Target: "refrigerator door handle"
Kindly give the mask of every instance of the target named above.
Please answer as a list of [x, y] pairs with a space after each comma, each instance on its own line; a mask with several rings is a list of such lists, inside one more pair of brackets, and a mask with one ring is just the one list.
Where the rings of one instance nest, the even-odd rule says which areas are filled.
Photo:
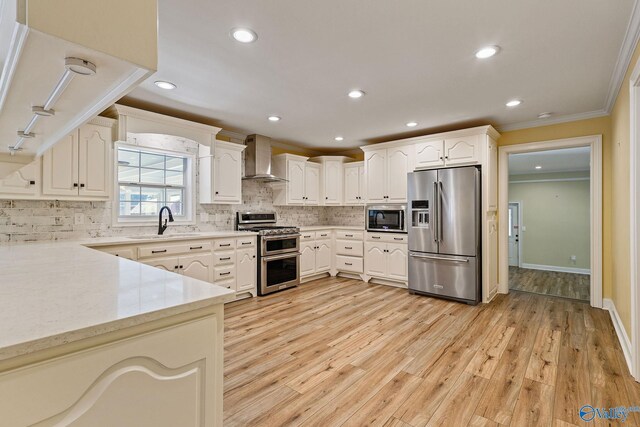
[[443, 232], [442, 207], [442, 203], [443, 185], [441, 181], [438, 181], [438, 196], [437, 200], [438, 206], [438, 241], [441, 242], [443, 241]]
[[433, 227], [434, 242], [438, 242], [439, 239], [438, 232], [439, 227], [438, 226], [439, 222], [438, 217], [438, 204], [437, 200], [439, 199], [438, 194], [438, 185], [437, 181], [433, 183], [434, 191], [433, 196], [434, 200], [433, 207]]
[[468, 258], [462, 259], [457, 259], [442, 257], [427, 255], [419, 254], [414, 252], [410, 252], [408, 256], [415, 258], [419, 258], [437, 260], [454, 262], [461, 263], [469, 263], [469, 259]]

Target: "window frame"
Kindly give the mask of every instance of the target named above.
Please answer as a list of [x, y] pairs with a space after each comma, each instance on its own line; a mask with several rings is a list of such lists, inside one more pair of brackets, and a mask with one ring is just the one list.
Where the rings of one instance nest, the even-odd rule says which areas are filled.
[[[118, 177], [118, 157], [119, 149], [138, 151], [161, 155], [182, 157], [186, 158], [183, 208], [184, 214], [182, 217], [174, 216], [174, 225], [191, 225], [195, 224], [195, 218], [196, 202], [195, 197], [196, 187], [196, 155], [190, 152], [173, 150], [130, 144], [122, 142], [116, 142], [114, 147], [113, 164], [114, 189], [113, 193], [112, 216], [112, 225], [116, 227], [139, 226], [146, 226], [157, 225], [158, 221], [158, 216], [123, 217], [119, 215], [120, 207], [120, 183]], [[172, 188], [161, 185], [149, 185], [149, 187], [164, 188]], [[141, 186], [146, 187], [143, 183]]]

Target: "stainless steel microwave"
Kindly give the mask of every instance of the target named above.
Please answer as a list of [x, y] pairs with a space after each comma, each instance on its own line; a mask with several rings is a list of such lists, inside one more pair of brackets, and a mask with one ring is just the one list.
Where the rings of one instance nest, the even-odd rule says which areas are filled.
[[367, 205], [366, 210], [366, 230], [373, 232], [386, 232], [405, 233], [407, 232], [406, 213], [407, 206], [402, 204], [389, 204], [387, 205]]

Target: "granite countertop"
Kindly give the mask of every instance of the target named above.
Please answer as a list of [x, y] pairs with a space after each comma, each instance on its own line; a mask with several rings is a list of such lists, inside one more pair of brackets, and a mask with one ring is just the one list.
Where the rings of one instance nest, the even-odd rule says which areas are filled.
[[236, 293], [223, 287], [159, 269], [137, 262], [113, 256], [87, 247], [127, 243], [131, 244], [191, 239], [247, 236], [255, 233], [230, 231], [173, 235], [160, 239], [143, 236], [133, 239], [122, 237], [40, 243], [6, 244], [0, 246], [0, 361], [163, 318], [232, 300]]

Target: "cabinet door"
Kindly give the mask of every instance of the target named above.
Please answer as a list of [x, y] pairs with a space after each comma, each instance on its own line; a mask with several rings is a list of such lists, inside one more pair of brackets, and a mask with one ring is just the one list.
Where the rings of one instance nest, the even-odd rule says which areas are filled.
[[312, 274], [316, 271], [316, 267], [315, 263], [316, 259], [316, 249], [315, 251], [316, 241], [311, 241], [309, 242], [305, 242], [300, 244], [301, 255], [300, 258], [300, 276], [304, 276]]
[[445, 139], [445, 161], [446, 165], [475, 164], [480, 162], [480, 145], [479, 135], [473, 135], [468, 137], [455, 138]]
[[182, 274], [189, 277], [208, 282], [212, 282], [212, 272], [213, 258], [211, 254], [205, 254], [199, 255], [184, 256], [179, 258], [179, 263]]
[[250, 291], [255, 289], [257, 273], [256, 268], [256, 251], [254, 247], [249, 249], [238, 249], [236, 257], [237, 259], [237, 265], [236, 269], [237, 275], [237, 284], [236, 291]]
[[385, 202], [387, 193], [387, 170], [386, 166], [387, 150], [379, 150], [375, 151], [370, 151], [365, 153], [365, 171], [367, 190], [367, 198], [368, 202]]
[[13, 196], [17, 195], [32, 196], [37, 196], [40, 182], [40, 159], [28, 164], [4, 178], [0, 180], [0, 198], [5, 198], [4, 195]]
[[363, 165], [362, 164], [359, 168], [359, 178], [360, 176], [359, 183], [360, 188], [359, 195], [359, 200], [360, 204], [364, 204], [367, 199], [367, 184], [365, 174], [365, 169]]
[[412, 152], [413, 146], [391, 148], [388, 149], [387, 170], [387, 201], [394, 203], [406, 202], [407, 198], [407, 173], [413, 170], [412, 166]]
[[403, 244], [387, 244], [387, 259], [388, 263], [387, 268], [387, 276], [389, 279], [402, 280], [407, 280], [408, 272], [408, 262], [407, 245]]
[[313, 163], [307, 163], [305, 166], [305, 177], [304, 181], [305, 187], [305, 205], [319, 205], [320, 199], [320, 165]]
[[415, 147], [416, 153], [416, 168], [426, 168], [444, 166], [444, 155], [443, 151], [444, 145], [444, 140], [432, 140], [417, 143]]
[[43, 154], [43, 186], [42, 191], [44, 195], [78, 196], [78, 132], [76, 131], [57, 143]]
[[364, 256], [365, 260], [365, 274], [378, 277], [385, 277], [387, 270], [387, 263], [386, 244], [367, 242], [365, 245], [365, 252]]
[[213, 197], [214, 201], [226, 203], [235, 203], [239, 204], [242, 202], [241, 189], [242, 160], [240, 151], [228, 149], [223, 147], [215, 147], [213, 187], [214, 194]]
[[344, 166], [344, 200], [345, 204], [353, 205], [354, 204], [359, 204], [360, 200], [358, 198], [360, 195], [360, 173], [361, 167], [357, 166]]
[[286, 183], [287, 191], [287, 204], [300, 205], [304, 204], [305, 200], [304, 198], [305, 186], [305, 163], [307, 162], [296, 160], [287, 160], [287, 176], [288, 182]]
[[342, 173], [343, 163], [339, 161], [326, 161], [324, 165], [324, 198], [325, 196], [324, 205], [341, 205], [343, 200], [343, 184]]
[[331, 240], [320, 240], [315, 243], [317, 247], [316, 251], [315, 272], [322, 272], [327, 271], [331, 269], [332, 251]]
[[172, 272], [177, 272], [179, 269], [179, 265], [180, 265], [178, 257], [172, 257], [168, 258], [161, 258], [142, 261], [141, 262], [148, 265], [161, 269]]
[[102, 197], [109, 197], [110, 193], [110, 154], [112, 142], [112, 131], [110, 127], [99, 126], [91, 124], [87, 124], [79, 129], [79, 147], [78, 152], [79, 157], [78, 170], [79, 196]]

